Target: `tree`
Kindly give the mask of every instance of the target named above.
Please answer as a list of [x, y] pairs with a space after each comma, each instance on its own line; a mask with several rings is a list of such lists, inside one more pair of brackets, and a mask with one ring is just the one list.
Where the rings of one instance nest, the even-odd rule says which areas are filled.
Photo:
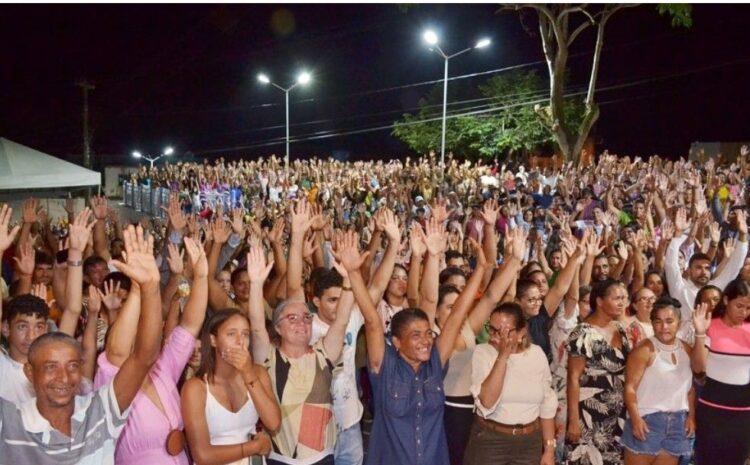
[[[544, 150], [554, 147], [554, 139], [534, 111], [534, 104], [546, 95], [546, 82], [534, 71], [515, 70], [494, 77], [478, 87], [482, 103], [476, 107], [454, 110], [461, 116], [449, 117], [446, 127], [446, 149], [467, 158], [493, 158], [504, 155]], [[442, 84], [434, 87], [427, 96], [420, 101], [419, 110], [415, 115], [405, 114], [400, 121], [395, 122], [393, 134], [418, 153], [424, 153], [439, 150], [441, 130], [440, 114], [441, 110]], [[568, 98], [565, 105], [572, 121], [578, 121], [583, 113], [582, 103]], [[458, 92], [453, 92], [452, 101], [458, 100]]]
[[[637, 4], [606, 4], [602, 5], [574, 4], [509, 4], [500, 10], [516, 10], [531, 9], [537, 13], [542, 46], [548, 69], [550, 89], [549, 101], [548, 105], [537, 105], [535, 110], [544, 124], [552, 134], [566, 160], [578, 161], [584, 144], [594, 124], [599, 116], [599, 109], [595, 99], [596, 86], [606, 26], [612, 16], [623, 9], [638, 6]], [[592, 61], [587, 94], [583, 103], [585, 110], [582, 119], [577, 124], [570, 120], [565, 109], [565, 95], [566, 71], [570, 48], [583, 31], [591, 27], [596, 28], [596, 39]], [[659, 4], [656, 9], [660, 14], [671, 16], [673, 26], [689, 27], [692, 23], [692, 7], [686, 4]], [[570, 23], [575, 17], [575, 24]]]

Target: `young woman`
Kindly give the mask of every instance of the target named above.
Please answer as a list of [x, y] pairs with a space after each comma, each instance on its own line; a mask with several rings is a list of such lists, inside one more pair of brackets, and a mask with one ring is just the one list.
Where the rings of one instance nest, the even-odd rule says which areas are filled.
[[526, 463], [531, 464], [554, 465], [555, 441], [555, 430], [554, 419], [557, 407], [557, 397], [551, 385], [551, 373], [544, 353], [539, 346], [530, 343], [526, 330], [526, 319], [520, 306], [514, 303], [504, 303], [493, 311], [488, 323], [490, 343], [477, 345], [472, 358], [471, 389], [477, 410], [464, 461], [465, 465]]
[[254, 363], [250, 353], [250, 324], [247, 317], [238, 309], [226, 309], [214, 313], [206, 323], [201, 335], [201, 363], [196, 376], [185, 382], [182, 393], [182, 413], [185, 424], [185, 430], [192, 457], [196, 464], [218, 464], [249, 465], [249, 456], [269, 454], [272, 442], [266, 433], [255, 430], [259, 419], [267, 431], [275, 431], [279, 427], [281, 415], [279, 407], [273, 396], [269, 375], [263, 366]]
[[[144, 381], [132, 404], [127, 423], [117, 445], [115, 453], [115, 463], [128, 465], [139, 464], [165, 463], [187, 465], [188, 460], [185, 450], [185, 440], [182, 431], [184, 426], [180, 408], [180, 397], [176, 385], [187, 362], [192, 353], [195, 340], [200, 331], [205, 315], [208, 291], [207, 277], [208, 267], [202, 246], [185, 237], [185, 246], [192, 264], [193, 278], [190, 295], [179, 324], [168, 336], [157, 361]], [[112, 326], [107, 339], [106, 350], [98, 358], [99, 369], [95, 378], [95, 387], [105, 385], [114, 377], [130, 353], [132, 341], [136, 334], [141, 296], [139, 288], [134, 286]]]
[[697, 465], [720, 464], [744, 464], [750, 455], [750, 324], [746, 321], [750, 314], [750, 283], [742, 280], [735, 280], [726, 287], [722, 301], [713, 313], [708, 312], [705, 304], [698, 305], [693, 316], [696, 343], [693, 350], [692, 368], [695, 373], [706, 373], [707, 381], [700, 394], [696, 411], [697, 428], [695, 454]]
[[623, 396], [625, 363], [630, 347], [624, 328], [618, 323], [628, 305], [628, 294], [624, 284], [616, 280], [608, 279], [595, 284], [590, 296], [592, 311], [591, 315], [574, 329], [568, 340], [568, 379], [567, 383], [568, 405], [568, 423], [566, 435], [566, 464], [600, 463], [606, 465], [622, 465], [622, 449], [620, 438], [624, 424], [624, 407]]
[[690, 365], [691, 348], [676, 337], [680, 325], [681, 313], [670, 297], [656, 302], [651, 313], [654, 335], [644, 340], [642, 344], [631, 352], [626, 365], [624, 398], [628, 414], [621, 442], [625, 449], [625, 465], [648, 465], [657, 463], [661, 465], [676, 465], [682, 456], [690, 456], [692, 449], [689, 439], [695, 432], [694, 390], [692, 386], [692, 371]]

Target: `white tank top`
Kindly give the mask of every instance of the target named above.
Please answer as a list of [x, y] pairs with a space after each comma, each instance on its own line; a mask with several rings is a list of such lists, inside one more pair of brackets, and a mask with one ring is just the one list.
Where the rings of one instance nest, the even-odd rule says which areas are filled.
[[[680, 340], [676, 340], [675, 346], [668, 346], [660, 342], [654, 337], [649, 338], [655, 349], [655, 358], [651, 366], [646, 368], [637, 390], [637, 407], [641, 416], [657, 412], [672, 412], [688, 410], [688, 393], [692, 385], [692, 374], [689, 357]], [[673, 364], [673, 354], [677, 362]]]
[[[239, 411], [233, 412], [228, 410], [214, 397], [210, 391], [209, 383], [204, 379], [206, 383], [206, 392], [205, 415], [209, 433], [211, 445], [228, 445], [244, 443], [256, 432], [256, 427], [259, 417], [252, 400], [248, 393], [248, 399]], [[251, 459], [247, 458], [227, 465], [248, 465]]]

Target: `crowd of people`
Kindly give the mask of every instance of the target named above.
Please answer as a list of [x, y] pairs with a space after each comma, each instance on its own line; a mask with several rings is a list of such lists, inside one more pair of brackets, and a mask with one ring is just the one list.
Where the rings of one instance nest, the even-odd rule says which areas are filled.
[[105, 197], [96, 197], [80, 212], [66, 201], [67, 218], [50, 218], [36, 199], [26, 199], [19, 213], [0, 207], [1, 302], [3, 350], [0, 354], [0, 463], [59, 464], [279, 464], [300, 465], [649, 464], [744, 465], [750, 456], [750, 261], [748, 257], [749, 167], [745, 147], [735, 163], [621, 157], [604, 152], [595, 164], [542, 169], [449, 160], [443, 170], [432, 156], [416, 159], [350, 163], [318, 159], [294, 161], [287, 169], [277, 159], [170, 164], [137, 172], [131, 181], [171, 190], [163, 215], [126, 223]]

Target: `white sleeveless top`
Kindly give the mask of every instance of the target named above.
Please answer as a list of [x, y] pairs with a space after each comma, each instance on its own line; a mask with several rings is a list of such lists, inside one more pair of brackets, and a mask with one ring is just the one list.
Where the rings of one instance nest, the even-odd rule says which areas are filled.
[[[256, 426], [259, 416], [250, 396], [240, 410], [236, 412], [229, 411], [211, 394], [208, 382], [204, 379], [206, 383], [206, 392], [205, 415], [209, 433], [211, 445], [228, 445], [244, 443], [256, 432]], [[250, 459], [246, 458], [227, 465], [250, 465]]]
[[[678, 339], [674, 346], [667, 346], [659, 341], [654, 337], [649, 338], [655, 349], [655, 358], [651, 366], [646, 368], [637, 390], [637, 407], [641, 416], [657, 412], [673, 412], [688, 410], [688, 393], [692, 385], [692, 374], [689, 356], [682, 346], [682, 342]], [[677, 364], [672, 363], [672, 355], [676, 356]]]

